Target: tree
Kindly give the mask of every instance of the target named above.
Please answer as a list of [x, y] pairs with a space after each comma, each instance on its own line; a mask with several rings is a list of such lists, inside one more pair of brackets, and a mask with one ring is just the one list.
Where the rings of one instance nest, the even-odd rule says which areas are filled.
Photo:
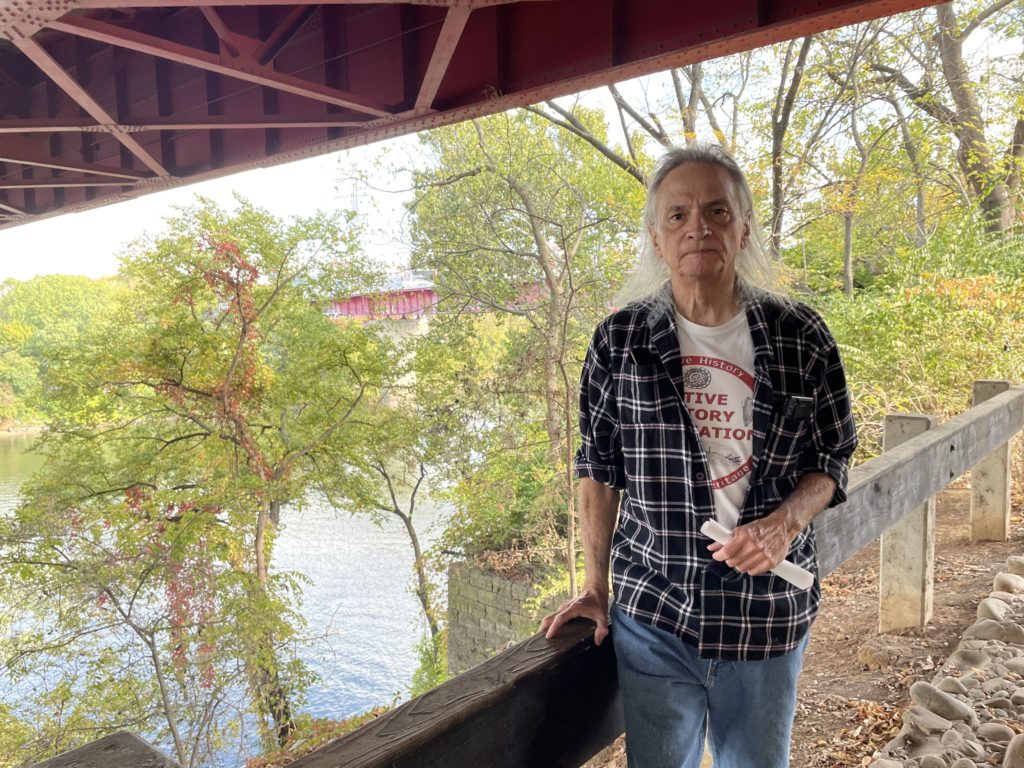
[[[606, 311], [610, 285], [620, 276], [631, 255], [631, 242], [642, 189], [604, 163], [592, 163], [590, 146], [527, 112], [514, 112], [433, 132], [422, 139], [429, 164], [414, 173], [417, 200], [410, 206], [415, 268], [432, 270], [443, 310], [458, 316], [490, 311], [508, 323], [501, 397], [504, 405], [522, 416], [514, 422], [514, 442], [534, 444], [534, 426], [542, 432], [550, 492], [549, 514], [553, 526], [567, 534], [570, 552], [574, 551], [572, 497], [577, 362], [597, 318]], [[600, 143], [607, 143], [604, 126], [594, 113], [577, 110], [571, 117]], [[509, 441], [490, 428], [490, 451]]]
[[[957, 142], [956, 161], [990, 231], [1003, 231], [1014, 224], [1016, 213], [1016, 197], [1019, 193], [1021, 160], [1024, 155], [1024, 108], [1013, 91], [1020, 90], [1019, 66], [1011, 64], [1007, 68], [1012, 87], [1009, 113], [1012, 117], [1005, 150], [1000, 155], [981, 101], [984, 90], [972, 73], [965, 55], [965, 46], [969, 38], [988, 22], [1016, 4], [1011, 0], [996, 0], [984, 3], [960, 3], [960, 14], [951, 2], [935, 6], [935, 24], [927, 24], [923, 15], [915, 15], [913, 34], [898, 38], [899, 49], [905, 53], [902, 61], [895, 62], [878, 55], [874, 68], [883, 80], [899, 88], [904, 97], [950, 132]], [[915, 81], [912, 69], [920, 71]], [[996, 32], [990, 25], [989, 34]]]
[[[414, 398], [405, 387], [392, 387], [391, 396], [398, 394], [398, 403], [382, 407], [353, 426], [350, 436], [351, 443], [344, 457], [338, 457], [338, 464], [344, 466], [343, 473], [323, 478], [320, 488], [333, 506], [370, 515], [379, 525], [389, 516], [397, 518], [405, 529], [414, 557], [415, 592], [428, 627], [431, 642], [436, 643], [442, 629], [442, 622], [415, 520], [418, 505], [426, 491], [426, 481], [431, 468], [430, 461], [440, 461], [440, 455], [432, 450], [429, 431], [438, 427], [425, 420]], [[403, 369], [409, 365], [407, 353], [403, 362]], [[393, 380], [398, 369], [393, 367], [390, 373]]]
[[[711, 136], [750, 170], [754, 188], [762, 187], [770, 208], [764, 217], [773, 253], [779, 258], [785, 237], [785, 214], [807, 190], [805, 178], [811, 155], [839, 129], [841, 99], [836, 89], [815, 89], [813, 94], [805, 94], [809, 68], [820, 68], [811, 55], [817, 36], [810, 36], [768, 48], [669, 71], [674, 97], [652, 108], [645, 97], [649, 86], [643, 88], [643, 104], [631, 103], [615, 85], [608, 86], [620, 118], [629, 156], [592, 132], [571, 110], [551, 100], [542, 107], [527, 108], [594, 146], [602, 156], [630, 174], [633, 179], [646, 185], [645, 166], [641, 160], [646, 150], [643, 139], [666, 147], [676, 142], [695, 143], [704, 131], [699, 118], [705, 119]], [[668, 90], [655, 76], [652, 90]], [[770, 180], [766, 185], [757, 183], [763, 174]], [[678, 125], [678, 131], [669, 131], [665, 126]], [[767, 136], [759, 127], [769, 125]], [[690, 90], [684, 94], [684, 81]], [[630, 128], [637, 127], [636, 138]]]
[[[396, 358], [393, 346], [373, 326], [335, 326], [319, 309], [327, 300], [366, 288], [377, 277], [358, 255], [357, 234], [343, 217], [320, 214], [285, 223], [241, 200], [235, 213], [202, 201], [169, 222], [166, 233], [139, 245], [123, 265], [123, 279], [132, 287], [108, 322], [100, 323], [49, 370], [45, 382], [55, 415], [40, 443], [48, 461], [14, 517], [0, 521], [0, 574], [6, 600], [25, 599], [24, 610], [33, 617], [9, 644], [8, 663], [27, 677], [37, 660], [48, 660], [64, 675], [58, 687], [74, 699], [82, 682], [65, 662], [74, 657], [87, 667], [86, 678], [107, 684], [124, 679], [123, 695], [96, 698], [105, 728], [117, 721], [168, 740], [182, 766], [204, 763], [241, 726], [227, 708], [246, 689], [267, 741], [285, 742], [295, 727], [295, 703], [309, 677], [295, 656], [297, 582], [271, 568], [274, 533], [285, 509], [300, 509], [307, 496], [342, 476], [353, 450], [352, 435], [372, 420]], [[79, 726], [66, 725], [62, 746], [83, 736]]]
[[778, 257], [781, 252], [781, 246], [785, 208], [784, 161], [785, 142], [797, 96], [801, 87], [808, 54], [814, 41], [814, 36], [806, 36], [801, 42], [797, 50], [795, 40], [789, 42], [785, 50], [780, 77], [772, 105], [771, 119], [771, 212], [769, 236], [773, 252]]

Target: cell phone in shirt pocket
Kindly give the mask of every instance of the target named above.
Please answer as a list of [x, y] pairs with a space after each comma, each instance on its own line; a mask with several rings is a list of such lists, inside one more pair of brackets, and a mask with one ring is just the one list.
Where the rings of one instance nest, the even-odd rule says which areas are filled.
[[782, 413], [783, 417], [787, 419], [800, 420], [805, 420], [813, 414], [814, 398], [806, 396], [794, 396], [786, 397]]

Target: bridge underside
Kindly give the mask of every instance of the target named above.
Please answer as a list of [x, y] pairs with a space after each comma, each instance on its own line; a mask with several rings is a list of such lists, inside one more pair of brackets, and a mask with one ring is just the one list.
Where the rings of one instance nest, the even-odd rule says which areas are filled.
[[312, 3], [180, 0], [175, 5], [149, 0], [0, 0], [0, 228], [121, 200], [165, 188], [368, 143], [818, 31], [932, 4], [937, 0], [719, 0], [713, 3], [680, 3], [675, 0], [431, 0]]

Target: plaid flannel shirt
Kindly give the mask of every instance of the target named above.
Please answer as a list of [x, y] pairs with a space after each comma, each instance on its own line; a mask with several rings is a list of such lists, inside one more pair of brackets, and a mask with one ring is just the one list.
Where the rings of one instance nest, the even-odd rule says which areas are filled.
[[[737, 660], [765, 659], [788, 652], [798, 646], [817, 613], [821, 590], [817, 578], [811, 590], [799, 590], [771, 573], [752, 577], [712, 559], [699, 526], [715, 514], [711, 478], [704, 452], [684, 403], [682, 365], [674, 317], [661, 303], [648, 299], [619, 310], [598, 324], [582, 372], [580, 405], [581, 443], [575, 462], [577, 474], [623, 490], [611, 554], [614, 600], [630, 616], [671, 632], [698, 646], [701, 657]], [[857, 442], [843, 369], [835, 342], [821, 317], [806, 305], [764, 298], [744, 304], [755, 350], [753, 469], [739, 524], [767, 516], [791, 493], [804, 472], [826, 472], [837, 482], [830, 506], [844, 501], [848, 462]], [[788, 558], [815, 573], [818, 565], [811, 526], [796, 537]], [[792, 396], [813, 398], [813, 408], [805, 418], [787, 418], [786, 407]]]

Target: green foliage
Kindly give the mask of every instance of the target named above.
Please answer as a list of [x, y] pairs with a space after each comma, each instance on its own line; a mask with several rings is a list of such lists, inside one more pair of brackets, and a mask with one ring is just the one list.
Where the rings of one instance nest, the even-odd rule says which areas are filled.
[[[265, 741], [285, 741], [294, 728], [293, 712], [311, 678], [295, 654], [301, 628], [298, 579], [269, 567], [278, 517], [344, 473], [356, 453], [396, 364], [393, 345], [372, 327], [334, 325], [318, 308], [338, 295], [372, 285], [377, 275], [358, 256], [356, 233], [344, 218], [318, 215], [285, 223], [243, 201], [230, 213], [202, 201], [169, 222], [166, 233], [138, 245], [124, 263], [123, 280], [133, 288], [47, 367], [43, 383], [54, 414], [40, 444], [47, 465], [23, 490], [24, 502], [13, 515], [0, 521], [0, 599], [16, 630], [2, 648], [7, 675], [33, 690], [17, 703], [11, 716], [38, 729], [31, 762], [117, 727], [131, 727], [169, 745], [181, 764], [207, 763], [219, 750], [240, 747], [247, 710], [258, 717]], [[82, 713], [82, 717], [54, 718], [53, 712]]]
[[304, 716], [297, 718], [296, 730], [288, 744], [284, 747], [265, 753], [261, 756], [247, 759], [245, 763], [246, 768], [283, 768], [305, 755], [347, 734], [387, 712], [386, 707], [377, 707], [365, 713], [340, 721]]
[[49, 398], [45, 398], [41, 383], [52, 363], [70, 354], [95, 325], [104, 323], [116, 306], [117, 298], [125, 287], [117, 280], [96, 280], [79, 276], [50, 275], [23, 282], [8, 280], [0, 284], [0, 421], [9, 420], [35, 423], [52, 414]]
[[[434, 449], [446, 457], [438, 477], [456, 510], [438, 549], [464, 556], [490, 549], [550, 542], [566, 531], [567, 463], [571, 458], [576, 418], [578, 366], [595, 323], [607, 312], [613, 287], [619, 285], [630, 260], [644, 192], [630, 177], [594, 158], [592, 147], [527, 111], [518, 111], [438, 130], [422, 136], [424, 163], [413, 174], [419, 196], [410, 207], [414, 266], [431, 271], [440, 296], [442, 313], [416, 351], [416, 398], [432, 428]], [[608, 132], [600, 114], [580, 108], [578, 118], [603, 140]]]
[[[569, 573], [563, 562], [550, 564], [542, 570], [542, 577], [535, 585], [537, 591], [535, 595], [527, 599], [524, 605], [528, 611], [539, 619], [543, 617], [547, 612], [552, 611], [564, 600], [568, 598], [571, 594]], [[575, 576], [577, 584], [583, 584], [585, 580], [585, 560], [581, 551], [576, 558]]]
[[0, 703], [0, 763], [12, 766], [20, 764], [27, 745], [31, 744], [33, 737], [32, 727], [26, 720], [16, 717], [7, 703]]
[[436, 547], [452, 554], [466, 558], [490, 550], [516, 549], [554, 540], [554, 531], [550, 528], [557, 506], [550, 503], [552, 472], [547, 441], [542, 433], [529, 434], [522, 430], [514, 438], [518, 444], [506, 444], [507, 435], [496, 430], [488, 435], [481, 454], [458, 483], [440, 495], [453, 503], [454, 510]]
[[449, 679], [447, 655], [447, 631], [443, 631], [434, 637], [424, 636], [419, 643], [417, 649], [419, 660], [418, 666], [413, 675], [410, 691], [410, 697], [417, 697], [436, 687]]
[[[638, 222], [635, 216], [643, 197], [643, 189], [604, 162], [594, 162], [592, 147], [526, 111], [515, 111], [422, 134], [421, 138], [426, 165], [413, 176], [420, 194], [412, 205], [413, 267], [434, 270], [445, 299], [473, 299], [501, 312], [521, 307], [529, 297], [529, 288], [553, 277], [544, 273], [550, 267], [561, 277], [567, 276], [562, 261], [570, 259], [576, 290], [605, 296], [619, 280], [631, 257], [631, 246]], [[581, 111], [579, 116], [599, 137], [608, 133], [602, 117], [594, 111]], [[548, 256], [541, 252], [545, 244], [554, 251]]]
[[858, 458], [869, 458], [879, 452], [884, 416], [893, 411], [934, 414], [941, 422], [969, 407], [973, 381], [981, 379], [1024, 380], [1024, 357], [1019, 350], [1024, 331], [1024, 287], [1019, 276], [1011, 278], [996, 275], [962, 276], [922, 273], [916, 283], [864, 293], [851, 300], [833, 296], [816, 300], [842, 349], [861, 440]]

